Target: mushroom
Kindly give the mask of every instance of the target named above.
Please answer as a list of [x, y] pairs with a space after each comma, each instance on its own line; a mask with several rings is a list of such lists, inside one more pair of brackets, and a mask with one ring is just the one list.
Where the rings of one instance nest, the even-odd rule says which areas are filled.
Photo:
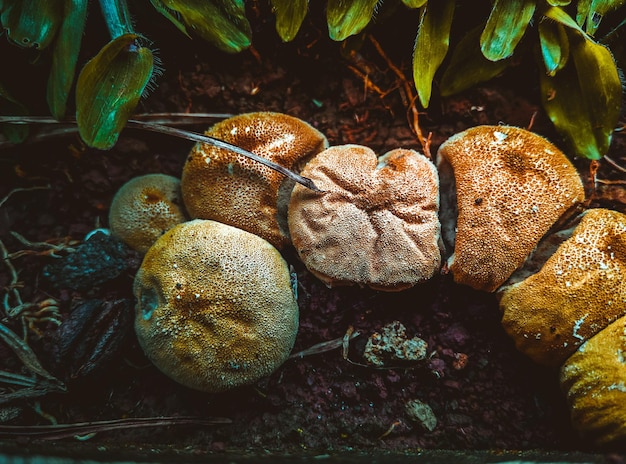
[[212, 220], [194, 220], [176, 226], [156, 241], [146, 254], [133, 282], [136, 301], [135, 328], [139, 342], [146, 354], [159, 369], [174, 380], [193, 389], [209, 392], [217, 392], [253, 382], [271, 373], [285, 361], [293, 347], [298, 326], [298, 308], [287, 264], [276, 249], [264, 239], [239, 229]]
[[503, 312], [502, 326], [513, 339], [518, 349], [539, 363], [551, 366], [559, 366], [586, 340], [626, 313], [626, 215], [605, 209], [593, 209], [586, 211], [570, 238], [563, 242], [538, 272], [520, 282], [510, 285], [503, 290], [500, 305]]
[[[197, 144], [192, 150], [184, 166], [182, 176], [182, 190], [185, 206], [193, 218], [211, 219], [243, 229], [262, 237], [280, 249], [290, 243], [287, 224], [287, 206], [293, 183], [278, 172], [238, 154], [208, 145]], [[292, 170], [298, 170], [311, 157], [328, 146], [326, 136], [302, 120], [285, 114], [269, 112], [259, 112], [235, 116], [220, 122], [209, 129], [205, 134], [238, 146]]]
[[298, 185], [294, 188], [288, 210], [288, 221], [293, 243], [300, 257], [310, 271], [329, 286], [355, 284], [366, 285], [374, 289], [393, 291], [405, 289], [431, 278], [440, 267], [441, 259], [439, 244], [440, 237], [438, 179], [435, 167], [427, 158], [412, 150], [397, 148], [378, 158], [372, 149], [357, 145], [344, 145], [329, 148], [319, 154], [305, 166], [301, 174], [312, 179], [322, 192], [313, 191]]
[[442, 218], [443, 236], [449, 248], [454, 250], [448, 260], [448, 266], [456, 282], [468, 285], [476, 289], [493, 292], [520, 266], [539, 241], [556, 222], [584, 200], [583, 185], [577, 172], [565, 155], [547, 140], [524, 129], [508, 126], [478, 126], [452, 136], [438, 149], [438, 163], [442, 184], [442, 209], [450, 216]]
[[560, 379], [561, 389], [565, 392], [570, 409], [572, 424], [585, 438], [589, 439], [599, 446], [617, 442], [623, 443], [626, 438], [626, 317], [621, 317], [580, 346], [576, 352], [566, 360], [560, 371]]
[[187, 219], [181, 201], [180, 180], [172, 176], [161, 174], [148, 174], [131, 179], [120, 188], [112, 200], [109, 213], [109, 224], [112, 234], [134, 249], [144, 254], [155, 241], [169, 229]]

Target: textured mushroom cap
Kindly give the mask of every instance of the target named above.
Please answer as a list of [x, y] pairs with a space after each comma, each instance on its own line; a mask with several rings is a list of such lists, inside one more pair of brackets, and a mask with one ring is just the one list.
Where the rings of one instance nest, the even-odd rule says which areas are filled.
[[[211, 219], [243, 229], [264, 238], [278, 248], [282, 248], [289, 243], [286, 211], [293, 182], [281, 174], [259, 163], [229, 151], [198, 143], [192, 150], [184, 166], [182, 176], [182, 194], [187, 211], [194, 218]], [[302, 120], [280, 113], [260, 112], [239, 115], [220, 122], [209, 129], [206, 134], [241, 147], [289, 169], [296, 170], [312, 156], [327, 147], [328, 143], [324, 135]]]
[[545, 139], [524, 129], [506, 126], [478, 126], [455, 135], [442, 144], [438, 152], [439, 163], [448, 163], [452, 168], [456, 185], [458, 211], [456, 241], [453, 254], [448, 263], [455, 281], [483, 291], [495, 291], [520, 266], [542, 237], [559, 218], [584, 199], [583, 185], [574, 167], [561, 151]]
[[305, 166], [301, 174], [312, 179], [323, 192], [316, 192], [298, 185], [294, 189], [289, 206], [288, 220], [293, 243], [300, 257], [310, 271], [330, 286], [356, 283], [382, 290], [402, 290], [432, 277], [441, 265], [440, 238], [438, 179], [435, 167], [427, 158], [412, 150], [396, 149], [379, 158], [370, 148], [356, 145], [344, 145], [330, 148], [319, 154]]
[[512, 285], [503, 292], [500, 304], [503, 314], [502, 326], [515, 341], [517, 348], [537, 362], [545, 365], [558, 366], [586, 340], [615, 320], [626, 313], [626, 214], [604, 209], [593, 209], [587, 211], [569, 239], [564, 242], [537, 273], [518, 283]]
[[626, 439], [626, 317], [621, 317], [582, 345], [563, 365], [560, 372], [561, 389], [566, 393], [573, 425], [582, 435], [600, 445], [618, 441], [623, 444]]
[[112, 200], [109, 213], [109, 225], [113, 234], [132, 248], [144, 254], [155, 241], [169, 229], [187, 219], [182, 205], [179, 178], [162, 174], [148, 174], [131, 179], [120, 188]]
[[210, 220], [194, 220], [177, 226], [160, 238], [148, 251], [135, 278], [134, 293], [137, 300], [135, 327], [139, 342], [147, 355], [160, 370], [173, 379], [191, 388], [209, 392], [216, 392], [251, 383], [271, 373], [286, 360], [293, 346], [298, 326], [298, 307], [292, 288], [288, 267], [278, 251], [264, 239], [239, 229]]

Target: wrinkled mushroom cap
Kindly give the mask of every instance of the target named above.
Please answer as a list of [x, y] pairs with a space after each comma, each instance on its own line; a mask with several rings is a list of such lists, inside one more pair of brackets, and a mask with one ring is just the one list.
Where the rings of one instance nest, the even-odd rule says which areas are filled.
[[[192, 150], [183, 168], [182, 181], [182, 191], [185, 205], [191, 217], [216, 220], [245, 230], [264, 238], [279, 249], [290, 243], [286, 221], [286, 210], [293, 182], [281, 174], [257, 162], [224, 149], [198, 143]], [[209, 129], [206, 134], [212, 137], [229, 142], [292, 170], [298, 171], [302, 163], [329, 145], [324, 135], [302, 120], [285, 114], [269, 112], [260, 112], [239, 115], [220, 122]]]
[[154, 242], [169, 229], [187, 219], [182, 205], [179, 178], [162, 174], [148, 174], [131, 179], [120, 188], [112, 200], [109, 213], [109, 225], [112, 233], [132, 248], [144, 254]]
[[615, 320], [626, 313], [626, 214], [604, 209], [593, 209], [587, 211], [570, 238], [561, 244], [554, 255], [549, 258], [539, 272], [505, 289], [500, 302], [503, 313], [502, 326], [514, 340], [518, 349], [539, 363], [557, 367], [586, 340]]
[[288, 220], [293, 243], [300, 257], [310, 271], [330, 286], [350, 284], [354, 283], [382, 290], [402, 290], [432, 277], [441, 265], [440, 240], [438, 181], [436, 169], [430, 161], [415, 151], [404, 149], [396, 149], [379, 158], [371, 149], [357, 145], [334, 146], [319, 154], [305, 166], [301, 174], [312, 179], [323, 192], [315, 192], [299, 185], [294, 188], [289, 207]]
[[271, 373], [286, 360], [293, 346], [298, 326], [298, 306], [293, 293], [288, 267], [278, 251], [264, 239], [239, 229], [210, 220], [195, 220], [175, 226], [149, 249], [135, 278], [134, 293], [137, 300], [135, 326], [139, 342], [146, 354], [160, 370], [173, 379], [191, 388], [208, 392], [216, 392], [251, 383]]
[[448, 163], [452, 169], [456, 186], [458, 214], [454, 252], [447, 263], [455, 281], [483, 291], [495, 291], [520, 266], [542, 237], [561, 217], [584, 199], [584, 192], [581, 180], [572, 164], [561, 151], [545, 139], [524, 129], [507, 126], [478, 126], [455, 135], [442, 144], [438, 151], [438, 163], [443, 170]]
[[563, 365], [560, 372], [561, 389], [565, 392], [569, 406], [573, 426], [586, 438], [598, 445], [604, 445], [619, 441], [622, 445], [626, 440], [626, 317], [621, 317], [582, 345]]

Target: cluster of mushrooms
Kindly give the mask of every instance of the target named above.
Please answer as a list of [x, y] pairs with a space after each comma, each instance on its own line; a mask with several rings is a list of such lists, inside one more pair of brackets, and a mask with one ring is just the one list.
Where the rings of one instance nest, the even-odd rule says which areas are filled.
[[455, 135], [439, 147], [436, 165], [417, 151], [397, 148], [379, 157], [368, 147], [356, 145], [329, 146], [325, 136], [307, 123], [285, 114], [262, 112], [236, 116], [213, 125], [206, 134], [251, 151], [311, 179], [320, 190], [309, 189], [252, 160], [220, 148], [199, 144], [189, 154], [180, 179], [155, 173], [134, 179], [121, 188], [110, 207], [111, 232], [145, 255], [133, 285], [137, 301], [135, 327], [140, 344], [154, 364], [167, 375], [186, 386], [212, 393], [255, 382], [284, 363], [293, 347], [298, 326], [297, 287], [281, 252], [292, 245], [310, 272], [329, 286], [354, 284], [384, 291], [400, 291], [431, 279], [437, 272], [450, 272], [456, 282], [498, 295], [503, 316], [502, 325], [521, 351], [543, 365], [560, 366], [561, 385], [568, 398], [574, 426], [594, 443], [603, 444], [626, 439], [626, 215], [612, 210], [582, 208], [585, 196], [580, 176], [565, 155], [549, 141], [526, 130], [508, 126], [478, 126]]

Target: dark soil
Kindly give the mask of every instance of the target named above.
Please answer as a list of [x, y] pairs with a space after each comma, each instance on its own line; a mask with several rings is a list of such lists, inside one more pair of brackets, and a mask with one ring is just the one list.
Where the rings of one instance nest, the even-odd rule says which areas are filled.
[[[587, 450], [571, 429], [566, 404], [557, 384], [557, 371], [540, 368], [518, 353], [499, 325], [500, 315], [495, 297], [453, 284], [449, 275], [442, 275], [419, 287], [399, 293], [385, 293], [356, 288], [329, 289], [308, 273], [291, 251], [284, 255], [297, 271], [300, 284], [300, 327], [295, 352], [324, 341], [343, 337], [350, 326], [363, 334], [350, 343], [349, 359], [344, 359], [340, 349], [286, 362], [277, 372], [255, 385], [220, 394], [201, 394], [172, 382], [146, 360], [131, 330], [112, 358], [85, 377], [68, 381], [68, 392], [7, 404], [5, 414], [16, 416], [8, 424], [48, 424], [48, 414], [61, 424], [133, 417], [179, 416], [222, 417], [232, 420], [232, 425], [188, 426], [106, 432], [91, 438], [90, 443], [111, 444], [146, 443], [199, 453], [270, 450], [275, 452], [330, 451], [408, 451], [420, 449], [494, 450], [498, 449]], [[263, 110], [279, 111], [304, 119], [326, 134], [331, 144], [359, 143], [382, 153], [397, 147], [422, 149], [409, 124], [401, 83], [368, 39], [349, 41], [354, 50], [329, 41], [322, 21], [308, 19], [295, 42], [282, 45], [275, 35], [272, 22], [254, 18], [255, 50], [227, 56], [199, 40], [189, 41], [161, 18], [149, 16], [137, 26], [156, 42], [164, 68], [156, 89], [142, 103], [141, 112], [211, 112], [235, 114]], [[84, 147], [76, 135], [0, 150], [0, 198], [16, 187], [50, 186], [46, 189], [15, 193], [0, 209], [0, 237], [10, 252], [26, 248], [8, 233], [13, 230], [34, 242], [67, 237], [79, 241], [95, 227], [106, 227], [109, 204], [118, 187], [133, 177], [152, 172], [179, 176], [192, 143], [150, 133], [126, 130], [115, 148], [105, 153]], [[451, 98], [435, 98], [428, 112], [419, 113], [421, 129], [431, 136], [431, 153], [449, 136], [473, 125], [502, 123], [528, 127], [563, 146], [540, 106], [536, 69], [523, 59], [500, 78]], [[64, 320], [83, 301], [97, 298], [105, 300], [132, 299], [132, 278], [142, 258], [128, 251], [126, 270], [117, 279], [79, 291], [55, 288], [41, 278], [43, 266], [55, 259], [35, 254], [14, 259], [24, 301], [58, 300]], [[363, 366], [362, 352], [368, 335], [394, 320], [402, 321], [409, 333], [427, 340], [432, 357], [420, 364], [384, 369]], [[389, 57], [411, 80], [410, 61], [416, 15], [396, 19], [407, 28], [375, 25], [371, 31]], [[68, 366], [56, 361], [56, 325], [38, 324], [39, 333], [29, 332], [28, 340], [46, 368], [65, 378]], [[408, 418], [404, 405], [415, 398], [430, 405], [437, 419], [437, 427], [430, 432]], [[593, 204], [626, 211], [626, 194], [622, 185], [598, 191]], [[19, 360], [2, 344], [1, 370], [25, 373]], [[626, 140], [617, 132], [610, 155], [619, 164], [626, 165]], [[604, 179], [624, 178], [623, 174], [601, 160], [598, 176]], [[588, 161], [576, 160], [591, 195]], [[0, 288], [11, 282], [6, 268], [0, 266]], [[93, 53], [102, 44], [92, 38], [85, 53]], [[8, 324], [21, 335], [19, 320]], [[387, 93], [377, 94], [373, 85]], [[190, 129], [202, 130], [208, 123]]]

